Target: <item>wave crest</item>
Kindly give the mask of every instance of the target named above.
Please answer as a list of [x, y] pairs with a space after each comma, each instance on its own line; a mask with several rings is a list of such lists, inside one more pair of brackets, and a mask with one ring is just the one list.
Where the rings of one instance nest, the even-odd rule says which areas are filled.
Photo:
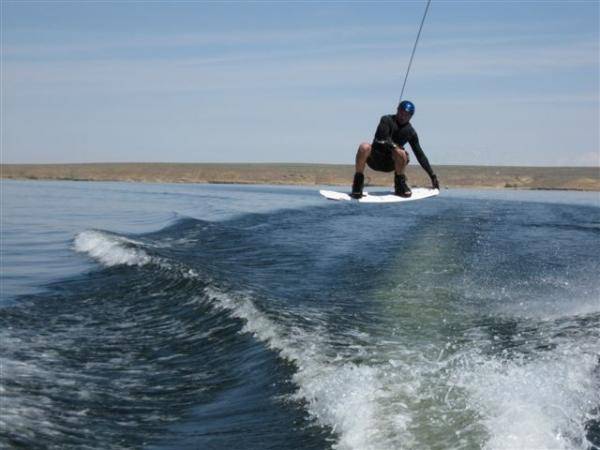
[[142, 266], [152, 261], [152, 259], [146, 252], [141, 249], [134, 247], [138, 243], [132, 240], [122, 237], [94, 230], [87, 230], [77, 234], [74, 240], [74, 249], [79, 252], [86, 253], [96, 260], [106, 266], [124, 265], [133, 266]]

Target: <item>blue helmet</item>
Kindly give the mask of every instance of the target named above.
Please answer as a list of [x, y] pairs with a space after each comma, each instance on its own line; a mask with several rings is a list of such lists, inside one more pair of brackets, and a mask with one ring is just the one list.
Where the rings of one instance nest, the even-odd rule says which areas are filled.
[[405, 111], [411, 114], [411, 115], [414, 114], [415, 110], [415, 106], [411, 101], [405, 100], [399, 103], [398, 109]]

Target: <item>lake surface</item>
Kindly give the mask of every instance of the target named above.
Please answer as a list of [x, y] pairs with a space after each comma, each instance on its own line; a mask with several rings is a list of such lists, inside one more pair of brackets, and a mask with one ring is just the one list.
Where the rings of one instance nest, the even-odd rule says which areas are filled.
[[14, 181], [2, 180], [2, 259], [0, 317], [1, 388], [0, 448], [300, 449], [585, 449], [600, 446], [600, 194], [573, 192], [449, 190], [432, 199], [401, 204], [377, 205], [329, 202], [319, 196], [316, 188], [257, 186]]

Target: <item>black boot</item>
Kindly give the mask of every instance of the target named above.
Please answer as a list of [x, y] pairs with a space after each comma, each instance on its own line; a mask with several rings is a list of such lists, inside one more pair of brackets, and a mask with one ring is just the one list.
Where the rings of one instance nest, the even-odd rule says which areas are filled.
[[400, 174], [395, 174], [394, 183], [395, 181], [395, 195], [405, 198], [411, 198], [412, 192], [406, 181], [406, 177], [404, 174], [398, 175]]
[[363, 197], [364, 175], [364, 174], [357, 172], [356, 172], [354, 176], [353, 184], [352, 187], [352, 191], [350, 195], [353, 198], [358, 199], [362, 197]]

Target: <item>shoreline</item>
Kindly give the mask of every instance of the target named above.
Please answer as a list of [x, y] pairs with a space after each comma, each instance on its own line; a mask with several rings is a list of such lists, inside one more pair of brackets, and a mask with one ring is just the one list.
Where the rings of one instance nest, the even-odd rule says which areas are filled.
[[[354, 171], [353, 165], [294, 163], [84, 163], [80, 164], [0, 164], [0, 179], [75, 181], [102, 181], [125, 182], [167, 183], [300, 185], [310, 186], [319, 185], [344, 186], [351, 184]], [[530, 167], [508, 166], [439, 166], [434, 166], [442, 188], [456, 188], [550, 190], [600, 191], [600, 167]], [[417, 165], [409, 165], [406, 172], [411, 186], [430, 186], [429, 176]], [[367, 169], [364, 174], [370, 186], [387, 186], [393, 183], [391, 173], [381, 173]]]

